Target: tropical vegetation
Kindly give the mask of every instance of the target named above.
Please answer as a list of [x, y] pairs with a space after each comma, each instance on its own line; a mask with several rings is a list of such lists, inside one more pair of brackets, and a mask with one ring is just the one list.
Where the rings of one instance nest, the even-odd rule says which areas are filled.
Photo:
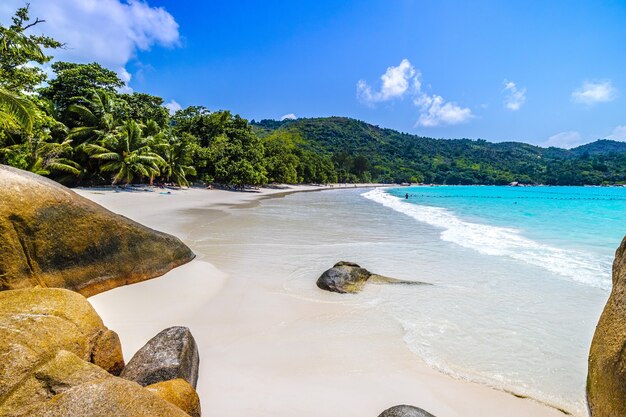
[[70, 185], [149, 183], [171, 183], [186, 187], [192, 183], [217, 183], [239, 187], [272, 183], [391, 182], [422, 182], [444, 184], [507, 184], [512, 182], [562, 185], [626, 183], [626, 143], [603, 140], [571, 150], [546, 148], [520, 143], [490, 143], [483, 140], [440, 140], [406, 134], [347, 118], [338, 117], [251, 122], [226, 110], [212, 111], [202, 106], [191, 106], [170, 114], [161, 97], [139, 92], [123, 93], [125, 84], [116, 73], [96, 63], [84, 64], [56, 61], [49, 64], [54, 76], [49, 79], [41, 67], [53, 59], [43, 51], [52, 51], [64, 45], [52, 38], [29, 34], [31, 28], [45, 22], [39, 19], [31, 20], [27, 6], [18, 9], [9, 26], [0, 25], [0, 163], [31, 171]]

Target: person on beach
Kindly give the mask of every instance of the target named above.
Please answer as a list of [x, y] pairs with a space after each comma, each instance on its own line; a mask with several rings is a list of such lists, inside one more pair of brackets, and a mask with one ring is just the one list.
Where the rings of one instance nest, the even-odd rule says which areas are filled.
[[408, 199], [409, 198], [409, 194], [407, 192], [405, 195], [405, 199]]

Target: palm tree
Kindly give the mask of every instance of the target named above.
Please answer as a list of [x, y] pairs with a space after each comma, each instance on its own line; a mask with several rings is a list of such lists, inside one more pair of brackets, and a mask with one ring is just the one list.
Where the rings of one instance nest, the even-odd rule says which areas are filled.
[[69, 136], [70, 138], [79, 140], [83, 144], [93, 143], [97, 141], [107, 140], [111, 140], [121, 122], [116, 116], [117, 112], [118, 103], [112, 94], [102, 90], [94, 92], [89, 100], [83, 98], [84, 104], [74, 104], [68, 107], [68, 112], [77, 116], [80, 125], [71, 129]]
[[[8, 28], [0, 27], [0, 54], [8, 53], [26, 55], [32, 60], [39, 61], [45, 61], [47, 57], [46, 57], [41, 48], [36, 41], [23, 34], [24, 28], [18, 31], [13, 28]], [[35, 23], [28, 26], [31, 27], [41, 22], [38, 18]]]
[[35, 106], [29, 99], [16, 94], [0, 87], [0, 129], [22, 129], [27, 135], [32, 131], [35, 115], [37, 110]]
[[160, 172], [160, 167], [165, 164], [163, 158], [153, 151], [150, 145], [150, 138], [144, 138], [141, 126], [131, 119], [125, 123], [114, 137], [105, 139], [98, 144], [85, 144], [85, 151], [93, 158], [103, 162], [99, 170], [104, 173], [113, 173], [112, 184], [116, 184], [122, 181], [128, 184], [136, 177], [154, 179]]
[[50, 175], [51, 172], [62, 172], [76, 176], [80, 174], [81, 168], [79, 164], [63, 156], [72, 152], [71, 140], [67, 139], [61, 143], [48, 142], [29, 139], [29, 146], [31, 149], [31, 153], [29, 170], [40, 175]]
[[50, 175], [52, 172], [69, 174], [73, 176], [79, 175], [81, 171], [81, 166], [67, 157], [72, 151], [71, 140], [67, 139], [61, 143], [49, 142], [43, 139], [28, 137], [24, 143], [7, 147], [3, 150], [5, 154], [16, 157], [21, 161], [20, 168], [30, 171], [39, 175]]
[[161, 175], [164, 177], [166, 182], [172, 181], [182, 187], [188, 187], [189, 183], [187, 179], [187, 175], [196, 175], [196, 171], [194, 167], [190, 165], [191, 161], [191, 153], [189, 144], [172, 135], [168, 135], [166, 139], [158, 148], [158, 149], [164, 160], [165, 164], [161, 171]]

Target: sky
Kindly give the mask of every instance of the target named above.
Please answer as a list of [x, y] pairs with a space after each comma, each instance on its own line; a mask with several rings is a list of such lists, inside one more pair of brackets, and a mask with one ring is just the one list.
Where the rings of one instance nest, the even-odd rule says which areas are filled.
[[[456, 1], [378, 0], [312, 1], [244, 0], [236, 1], [146, 0], [30, 0], [32, 16], [47, 20], [33, 29], [65, 42], [66, 49], [54, 53], [56, 59], [77, 62], [97, 62], [116, 71], [128, 84], [126, 91], [145, 92], [163, 97], [171, 110], [198, 104], [213, 110], [228, 109], [250, 120], [302, 117], [346, 116], [393, 129], [428, 137], [485, 139], [491, 141], [521, 141], [544, 146], [572, 147], [601, 138], [626, 140], [626, 1]], [[0, 21], [5, 25], [22, 0], [1, 0]]]

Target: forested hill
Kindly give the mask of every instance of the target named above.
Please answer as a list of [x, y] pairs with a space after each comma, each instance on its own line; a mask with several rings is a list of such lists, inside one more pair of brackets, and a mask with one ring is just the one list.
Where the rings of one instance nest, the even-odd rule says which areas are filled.
[[611, 153], [626, 153], [626, 142], [621, 142], [612, 140], [603, 139], [587, 144], [571, 149], [571, 153], [577, 156], [585, 155], [585, 153], [591, 155], [603, 155]]
[[331, 157], [341, 180], [369, 180], [385, 182], [420, 182], [444, 184], [507, 184], [512, 182], [559, 185], [607, 184], [626, 183], [626, 143], [602, 140], [573, 149], [547, 148], [516, 142], [491, 143], [484, 140], [459, 139], [449, 140], [427, 138], [378, 127], [358, 120], [342, 117], [327, 117], [278, 121], [272, 120], [252, 121], [252, 125], [261, 137], [276, 132], [284, 132], [299, 138], [299, 142], [302, 147]]

